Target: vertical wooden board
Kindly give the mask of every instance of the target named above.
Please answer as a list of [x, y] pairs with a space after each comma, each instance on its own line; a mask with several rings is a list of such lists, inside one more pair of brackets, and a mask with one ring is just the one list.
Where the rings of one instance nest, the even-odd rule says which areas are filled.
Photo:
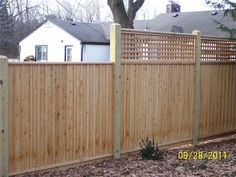
[[234, 115], [235, 109], [235, 100], [236, 102], [235, 95], [235, 91], [236, 87], [235, 86], [236, 80], [235, 73], [236, 75], [235, 71], [236, 67], [235, 67], [236, 65], [232, 65], [232, 68], [231, 73], [232, 77], [231, 82], [232, 82], [231, 93], [232, 94], [231, 99], [232, 97], [231, 101], [232, 101], [230, 105], [231, 105], [231, 116], [230, 114], [232, 122], [231, 123], [231, 130], [235, 130], [236, 118], [235, 113]]
[[177, 124], [176, 122], [177, 129], [177, 133], [176, 137], [177, 139], [181, 139], [184, 135], [182, 135], [182, 128], [183, 120], [182, 118], [184, 114], [185, 116], [185, 111], [187, 111], [183, 104], [178, 104], [180, 99], [182, 99], [182, 95], [184, 87], [183, 86], [183, 82], [184, 82], [182, 78], [181, 79], [182, 74], [182, 70], [183, 66], [181, 64], [179, 67], [179, 64], [176, 68], [176, 73], [175, 84], [175, 88], [177, 92], [176, 95], [177, 96], [173, 106], [177, 106], [178, 109], [176, 114], [176, 118]]
[[100, 125], [101, 119], [101, 108], [100, 99], [101, 101], [100, 92], [101, 92], [100, 85], [101, 74], [100, 69], [100, 65], [94, 65], [94, 116], [93, 114], [95, 126], [94, 132], [95, 134], [94, 151], [94, 155], [100, 155], [101, 153], [101, 123]]
[[[114, 87], [114, 79], [113, 75], [114, 71], [114, 66], [110, 67], [109, 66], [108, 74], [109, 78], [109, 82], [107, 83], [111, 83], [109, 85], [108, 92], [109, 102], [108, 107], [107, 111], [108, 109], [108, 116], [107, 114], [109, 121], [109, 125], [108, 123], [109, 130], [108, 134], [109, 136], [109, 140], [108, 144], [109, 148], [109, 151], [112, 152], [113, 148], [113, 140], [114, 134], [113, 129], [114, 121], [113, 116], [114, 118], [114, 91], [113, 93]], [[109, 89], [110, 88], [112, 89]]]
[[74, 107], [73, 105], [74, 113], [74, 133], [73, 137], [74, 145], [74, 153], [75, 159], [79, 159], [81, 158], [82, 150], [82, 112], [83, 114], [82, 107], [83, 107], [82, 102], [82, 87], [83, 83], [82, 76], [82, 66], [84, 65], [74, 65], [74, 81], [73, 79], [74, 86], [73, 90], [74, 96], [74, 103], [73, 101]]
[[225, 80], [224, 75], [224, 70], [222, 66], [219, 68], [220, 78], [220, 83], [219, 87], [221, 92], [222, 92], [222, 96], [219, 98], [217, 99], [220, 99], [220, 105], [219, 109], [221, 109], [221, 113], [219, 119], [220, 117], [219, 123], [220, 127], [219, 125], [219, 133], [222, 129], [223, 130], [225, 122], [224, 123], [224, 118], [225, 114], [224, 116], [225, 106], [224, 100], [225, 92], [225, 88], [224, 83], [225, 85], [224, 81], [225, 83], [224, 78]]
[[[190, 68], [190, 76], [191, 74], [190, 80], [190, 84], [191, 82], [190, 87], [190, 91], [189, 89], [190, 93], [190, 97], [189, 97], [191, 104], [189, 111], [190, 117], [189, 119], [190, 123], [189, 123], [191, 126], [191, 130], [193, 130], [192, 127], [193, 129], [193, 113], [192, 115], [193, 111], [193, 106], [194, 102], [193, 98], [194, 94], [194, 65], [192, 65], [188, 68]], [[191, 131], [190, 135], [192, 139], [193, 131]]]
[[95, 121], [94, 117], [95, 113], [95, 106], [94, 102], [95, 100], [95, 96], [94, 79], [95, 81], [94, 74], [94, 69], [95, 65], [89, 65], [88, 68], [89, 76], [88, 80], [89, 84], [89, 87], [87, 97], [89, 101], [87, 108], [88, 114], [88, 128], [87, 133], [88, 143], [88, 147], [89, 157], [93, 156], [95, 152]]
[[229, 106], [229, 101], [231, 98], [229, 97], [230, 89], [230, 82], [229, 84], [230, 80], [230, 74], [229, 65], [225, 65], [225, 70], [226, 74], [225, 72], [226, 78], [225, 76], [226, 81], [225, 79], [226, 84], [225, 95], [225, 107], [226, 105], [225, 112], [226, 110], [225, 117], [225, 121], [226, 123], [224, 132], [228, 132], [230, 131], [229, 126], [230, 122], [229, 121], [230, 116], [229, 115], [230, 109], [229, 111], [230, 104]]
[[172, 128], [174, 132], [173, 121], [173, 116], [172, 112], [173, 112], [175, 108], [172, 109], [171, 107], [172, 97], [173, 99], [172, 90], [172, 72], [173, 66], [171, 65], [166, 65], [167, 80], [165, 81], [167, 82], [166, 89], [166, 115], [165, 113], [166, 119], [166, 143], [173, 141], [171, 136], [172, 134]]
[[160, 145], [163, 145], [164, 144], [164, 140], [163, 135], [164, 137], [163, 127], [164, 123], [163, 125], [164, 120], [163, 113], [163, 95], [162, 93], [164, 89], [163, 90], [164, 85], [163, 80], [163, 65], [158, 65], [158, 86], [159, 84], [158, 90], [159, 110], [160, 110], [158, 114], [159, 130], [159, 137]]
[[218, 125], [219, 127], [220, 118], [218, 110], [220, 109], [221, 105], [221, 98], [222, 92], [220, 87], [221, 87], [220, 79], [221, 75], [220, 77], [219, 72], [220, 67], [218, 66], [216, 66], [216, 70], [214, 74], [214, 82], [211, 84], [214, 84], [214, 106], [213, 119], [214, 123], [213, 121], [214, 131], [216, 132], [219, 130]]
[[134, 113], [135, 91], [135, 85], [134, 69], [134, 65], [130, 65], [129, 68], [129, 78], [130, 76], [129, 83], [129, 103], [128, 101], [129, 109], [127, 111], [129, 112], [128, 117], [128, 123], [127, 128], [129, 131], [129, 149], [135, 149], [135, 138], [134, 140], [135, 125], [133, 124], [135, 120], [134, 119]]
[[154, 89], [153, 100], [154, 98], [153, 102], [154, 106], [153, 110], [154, 108], [153, 117], [153, 137], [155, 141], [159, 144], [160, 139], [159, 138], [159, 110], [160, 112], [159, 107], [160, 109], [159, 102], [159, 88], [158, 77], [159, 69], [158, 65], [154, 65], [154, 74], [153, 72], [154, 78], [153, 82], [154, 86], [153, 84]]
[[125, 114], [126, 112], [124, 119], [125, 120], [124, 123], [124, 130], [125, 144], [125, 148], [127, 151], [130, 147], [130, 85], [131, 87], [130, 82], [131, 78], [130, 77], [130, 65], [126, 65], [125, 68], [125, 75], [126, 85], [125, 89], [126, 88], [125, 92], [126, 96], [125, 103], [126, 107], [125, 105]]
[[74, 131], [74, 111], [73, 107], [74, 97], [73, 93], [74, 81], [73, 75], [74, 71], [73, 65], [67, 65], [67, 69], [66, 70], [67, 74], [66, 82], [67, 80], [66, 86], [67, 84], [66, 95], [66, 108], [67, 112], [66, 116], [67, 122], [67, 126], [66, 130], [67, 134], [66, 140], [67, 138], [66, 145], [66, 160], [69, 161], [75, 160], [74, 157], [74, 143], [73, 139]]
[[127, 113], [126, 122], [126, 138], [127, 150], [132, 149], [133, 140], [132, 137], [132, 120], [133, 114], [132, 116], [133, 108], [132, 102], [133, 96], [133, 65], [127, 65], [127, 69], [126, 74], [127, 72], [127, 104], [126, 109]]
[[123, 93], [124, 94], [123, 99], [123, 105], [122, 103], [123, 111], [123, 124], [122, 122], [123, 127], [122, 129], [124, 142], [123, 143], [123, 150], [125, 151], [127, 148], [127, 137], [126, 133], [127, 129], [127, 114], [128, 116], [127, 107], [128, 107], [127, 103], [128, 93], [127, 95], [128, 83], [128, 77], [127, 68], [128, 66], [126, 64], [122, 67], [124, 68], [122, 72], [123, 74], [123, 78], [124, 82], [123, 89], [124, 90]]
[[29, 81], [33, 84], [30, 84], [30, 88], [31, 106], [32, 106], [31, 111], [30, 117], [31, 116], [30, 128], [31, 126], [30, 133], [31, 151], [31, 167], [37, 167], [38, 163], [38, 132], [40, 131], [38, 128], [38, 113], [39, 109], [38, 108], [39, 102], [38, 104], [39, 94], [39, 85], [38, 70], [38, 66], [36, 65], [32, 65], [30, 69], [31, 81]]
[[125, 64], [121, 64], [121, 74], [122, 72], [121, 77], [121, 126], [120, 137], [121, 147], [121, 151], [124, 151], [125, 147], [124, 148], [125, 143], [124, 130], [124, 123], [125, 119], [124, 121], [125, 113], [125, 102], [126, 94], [125, 96], [126, 91], [125, 90], [126, 82], [124, 81], [126, 81], [125, 77], [126, 79], [125, 72]]
[[137, 96], [136, 100], [137, 99], [136, 105], [138, 106], [136, 106], [137, 118], [136, 116], [137, 121], [135, 123], [137, 127], [137, 137], [138, 141], [142, 141], [140, 140], [144, 137], [142, 137], [142, 114], [141, 109], [142, 105], [141, 98], [141, 93], [142, 83], [143, 85], [141, 78], [141, 67], [140, 65], [136, 65], [137, 73], [137, 93], [136, 98]]
[[149, 110], [148, 109], [149, 117], [148, 115], [149, 119], [149, 131], [148, 133], [150, 138], [154, 140], [153, 131], [154, 133], [154, 127], [155, 129], [153, 122], [154, 124], [154, 108], [155, 110], [154, 105], [154, 82], [155, 74], [154, 76], [155, 70], [155, 66], [153, 65], [149, 65], [148, 76], [149, 77], [148, 84], [148, 104], [150, 105], [147, 105]]
[[228, 111], [229, 121], [229, 131], [230, 131], [234, 130], [232, 128], [233, 119], [232, 118], [232, 109], [233, 99], [234, 99], [232, 94], [233, 82], [232, 69], [233, 71], [233, 65], [230, 65], [229, 68], [229, 96], [228, 94], [229, 100], [229, 107], [228, 109], [229, 113]]
[[150, 132], [151, 128], [150, 124], [151, 118], [151, 114], [152, 108], [150, 107], [151, 105], [152, 100], [151, 99], [153, 98], [150, 98], [151, 94], [151, 74], [150, 76], [151, 65], [146, 64], [145, 66], [146, 68], [146, 102], [145, 107], [146, 113], [146, 117], [145, 122], [146, 120], [146, 126], [145, 130], [146, 134], [146, 137], [149, 137], [151, 139], [153, 138], [149, 135], [153, 135]]
[[83, 158], [88, 157], [88, 140], [89, 122], [89, 115], [88, 108], [89, 110], [88, 106], [89, 100], [88, 101], [89, 84], [89, 76], [90, 74], [88, 69], [88, 65], [83, 65], [81, 69], [83, 70], [81, 72], [82, 76], [82, 83], [83, 83], [81, 87], [82, 91], [82, 110], [81, 108], [82, 114], [80, 127], [82, 130], [81, 134], [82, 140], [82, 152], [81, 154]]
[[176, 131], [175, 123], [176, 115], [174, 115], [176, 109], [177, 108], [173, 106], [173, 102], [175, 97], [175, 93], [173, 93], [177, 90], [174, 91], [173, 87], [174, 81], [174, 73], [176, 69], [176, 65], [169, 65], [168, 68], [169, 75], [168, 80], [168, 87], [167, 85], [168, 90], [168, 94], [167, 111], [167, 120], [168, 124], [167, 125], [168, 129], [167, 130], [167, 137], [168, 143], [174, 142], [175, 141], [174, 137], [176, 133], [175, 131]]
[[143, 88], [141, 93], [142, 95], [142, 116], [143, 122], [142, 122], [143, 124], [142, 129], [143, 137], [144, 139], [148, 138], [148, 134], [147, 130], [148, 126], [147, 115], [147, 100], [148, 102], [147, 98], [147, 94], [148, 82], [148, 73], [147, 75], [148, 71], [147, 66], [148, 65], [144, 64], [142, 66], [142, 81], [143, 83], [142, 88]]
[[224, 95], [225, 91], [223, 85], [225, 81], [224, 82], [225, 77], [224, 79], [223, 69], [222, 65], [217, 65], [219, 66], [214, 65], [210, 67], [218, 68], [218, 75], [219, 73], [217, 80], [217, 82], [216, 83], [212, 83], [212, 84], [216, 84], [216, 85], [218, 92], [216, 96], [218, 101], [218, 107], [215, 109], [219, 109], [220, 111], [218, 115], [218, 117], [217, 121], [219, 125], [217, 126], [218, 132], [219, 133], [222, 129], [222, 124], [224, 124], [223, 115], [224, 113], [224, 99], [225, 93]]
[[47, 65], [45, 69], [46, 69], [45, 78], [45, 121], [46, 125], [45, 129], [46, 139], [46, 164], [48, 165], [53, 164], [53, 158], [54, 154], [53, 149], [53, 138], [54, 140], [53, 133], [53, 125], [54, 127], [53, 120], [53, 103], [54, 105], [53, 98], [53, 81], [54, 83], [53, 74], [53, 65]]
[[134, 128], [134, 136], [133, 134], [134, 138], [135, 146], [136, 149], [139, 148], [139, 140], [140, 142], [139, 135], [139, 126], [140, 126], [139, 122], [140, 116], [139, 118], [139, 113], [138, 113], [140, 101], [139, 98], [139, 77], [138, 72], [139, 74], [138, 65], [134, 65], [134, 85], [135, 91], [133, 100], [134, 104], [133, 106], [134, 108], [134, 112], [133, 119], [134, 117], [133, 121], [135, 122], [132, 123]]
[[8, 83], [8, 97], [9, 103], [8, 101], [9, 110], [8, 108], [9, 122], [8, 120], [9, 126], [9, 130], [8, 128], [9, 136], [9, 142], [8, 140], [9, 146], [9, 172], [13, 172], [14, 170], [14, 164], [15, 160], [14, 151], [14, 138], [13, 140], [14, 134], [14, 101], [13, 103], [14, 95], [14, 89], [15, 85], [14, 80], [14, 65], [9, 65], [8, 76], [9, 76]]
[[232, 109], [232, 117], [234, 121], [231, 123], [233, 124], [232, 127], [233, 130], [236, 130], [236, 108], [235, 110], [236, 102], [236, 96], [235, 92], [236, 86], [236, 65], [232, 65], [234, 66], [232, 74], [233, 78], [233, 86], [232, 88], [233, 98], [232, 102], [233, 100]]
[[29, 101], [29, 66], [26, 65], [25, 67], [23, 64], [22, 68], [22, 72], [21, 91], [21, 110], [22, 118], [21, 120], [22, 134], [20, 135], [22, 139], [22, 169], [28, 169], [30, 168], [29, 163], [29, 124], [30, 124], [29, 113], [30, 108]]
[[163, 65], [163, 81], [162, 79], [163, 87], [162, 93], [163, 97], [163, 108], [162, 106], [163, 111], [162, 116], [163, 114], [163, 130], [162, 128], [163, 134], [163, 140], [164, 144], [167, 144], [168, 142], [167, 136], [168, 128], [168, 122], [167, 118], [168, 119], [167, 115], [168, 101], [169, 97], [167, 96], [169, 95], [168, 92], [169, 91], [168, 86], [169, 76], [168, 69], [168, 65]]
[[173, 65], [172, 68], [173, 68], [172, 79], [172, 95], [173, 95], [171, 107], [175, 111], [172, 114], [174, 120], [173, 121], [173, 126], [175, 127], [175, 131], [172, 132], [173, 142], [174, 142], [181, 139], [180, 134], [181, 134], [180, 129], [181, 131], [179, 124], [179, 118], [180, 110], [182, 110], [183, 109], [179, 106], [182, 104], [178, 104], [179, 101], [177, 100], [180, 100], [180, 96], [179, 96], [181, 91], [179, 87], [179, 81], [180, 83], [179, 77], [180, 79], [179, 71], [180, 71], [182, 66], [180, 65]]
[[208, 109], [207, 108], [207, 103], [206, 103], [208, 98], [207, 95], [207, 88], [206, 83], [207, 85], [206, 78], [207, 80], [206, 69], [207, 66], [206, 65], [202, 65], [201, 78], [201, 82], [202, 88], [201, 92], [202, 96], [201, 99], [202, 97], [201, 104], [201, 113], [202, 111], [201, 120], [200, 118], [201, 123], [199, 124], [202, 124], [202, 129], [200, 129], [200, 134], [202, 137], [206, 135], [207, 124], [206, 122]]
[[100, 120], [99, 125], [101, 130], [100, 134], [101, 148], [101, 154], [105, 154], [108, 153], [108, 145], [107, 147], [108, 137], [107, 133], [108, 129], [108, 119], [106, 115], [106, 108], [108, 104], [108, 95], [105, 93], [107, 93], [108, 85], [107, 65], [101, 65], [100, 68], [100, 82], [98, 90], [99, 90], [99, 102], [100, 116]]
[[45, 156], [46, 158], [46, 153], [47, 145], [45, 137], [46, 137], [45, 132], [46, 125], [45, 118], [45, 71], [46, 73], [45, 66], [47, 65], [40, 65], [39, 68], [38, 72], [39, 78], [39, 95], [38, 99], [39, 105], [38, 109], [39, 114], [38, 121], [39, 130], [38, 133], [38, 141], [39, 139], [38, 145], [39, 155], [38, 153], [39, 161], [39, 166], [45, 166], [46, 162]]
[[218, 129], [217, 128], [217, 124], [219, 124], [219, 117], [217, 115], [217, 111], [221, 105], [219, 101], [220, 100], [219, 97], [221, 95], [221, 91], [219, 89], [218, 85], [219, 81], [218, 83], [219, 76], [218, 78], [219, 65], [215, 67], [216, 69], [213, 75], [214, 76], [213, 83], [212, 81], [213, 87], [214, 89], [212, 91], [214, 96], [213, 99], [213, 106], [212, 119], [212, 123], [211, 123], [213, 131], [213, 134], [217, 134]]
[[[193, 114], [194, 96], [194, 66], [191, 67], [191, 65], [182, 66], [185, 68], [184, 73], [186, 76], [186, 82], [184, 83], [183, 87], [185, 87], [185, 103], [185, 107], [187, 107], [187, 114], [185, 115], [185, 119], [187, 123], [188, 131], [188, 133], [185, 140], [190, 139], [192, 139], [193, 135]], [[185, 85], [187, 85], [187, 87], [184, 86]], [[200, 89], [200, 93], [201, 95], [201, 91]], [[201, 115], [200, 118], [198, 119], [201, 119]], [[199, 104], [201, 104], [200, 102]]]
[[21, 88], [22, 90], [21, 83], [22, 77], [21, 66], [16, 66], [15, 69], [15, 74], [16, 74], [14, 82], [16, 83], [15, 86], [16, 86], [14, 92], [15, 92], [14, 99], [14, 108], [15, 114], [14, 129], [15, 129], [14, 133], [14, 137], [15, 159], [15, 171], [19, 171], [22, 170], [22, 147], [21, 130], [22, 132], [21, 123], [21, 102]]
[[210, 82], [210, 74], [208, 69], [206, 67], [205, 72], [205, 86], [206, 94], [205, 96], [209, 98], [206, 101], [205, 108], [206, 112], [206, 116], [204, 121], [205, 123], [205, 137], [209, 132], [209, 121], [210, 113], [209, 115], [210, 111], [210, 106], [209, 102], [210, 98], [210, 92], [209, 94], [210, 84], [209, 86]]
[[61, 97], [60, 108], [61, 106], [60, 113], [61, 117], [60, 128], [61, 134], [60, 132], [61, 138], [61, 144], [60, 148], [61, 160], [63, 162], [67, 161], [67, 156], [68, 152], [67, 145], [68, 141], [67, 137], [68, 131], [67, 127], [68, 127], [67, 107], [68, 109], [67, 104], [67, 82], [67, 65], [61, 65], [61, 69], [60, 73], [61, 77], [61, 90], [59, 90], [63, 93], [61, 93]]
[[54, 111], [54, 115], [55, 119], [54, 120], [54, 124], [55, 128], [54, 129], [55, 147], [55, 162], [53, 163], [57, 163], [62, 162], [62, 157], [61, 146], [63, 146], [62, 142], [63, 140], [63, 129], [61, 129], [62, 124], [61, 105], [62, 95], [61, 70], [61, 65], [54, 65], [54, 76], [55, 80], [54, 91]]

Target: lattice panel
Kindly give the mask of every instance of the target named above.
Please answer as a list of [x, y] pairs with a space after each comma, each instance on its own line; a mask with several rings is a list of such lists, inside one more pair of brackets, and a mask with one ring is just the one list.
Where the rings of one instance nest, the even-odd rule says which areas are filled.
[[219, 39], [211, 37], [202, 37], [202, 60], [205, 61], [236, 61], [236, 42], [235, 40], [225, 39]]
[[190, 35], [185, 35], [151, 32], [128, 30], [122, 29], [121, 40], [121, 54], [123, 60], [165, 60], [194, 60], [194, 36]]

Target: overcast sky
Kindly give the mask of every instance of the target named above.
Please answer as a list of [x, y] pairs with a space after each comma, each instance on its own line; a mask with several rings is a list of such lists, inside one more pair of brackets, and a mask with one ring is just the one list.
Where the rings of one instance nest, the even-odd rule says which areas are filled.
[[[166, 5], [168, 4], [169, 0], [145, 0], [144, 4], [137, 14], [137, 19], [151, 19], [160, 14], [161, 13], [165, 13], [166, 11]], [[205, 0], [175, 0], [180, 4], [181, 8], [181, 12], [198, 11], [214, 10], [213, 8], [207, 5], [206, 6]], [[97, 0], [99, 3], [101, 7], [101, 20], [104, 21], [111, 21], [112, 17], [111, 12], [107, 4], [107, 0]], [[57, 0], [60, 2], [67, 1], [72, 3], [72, 4], [76, 2], [84, 2], [88, 0]], [[48, 0], [50, 6], [52, 7], [56, 7], [57, 3], [53, 0]], [[39, 0], [35, 0], [35, 2], [39, 2]], [[230, 1], [236, 2], [236, 0], [232, 0]], [[45, 0], [40, 0], [43, 1]]]

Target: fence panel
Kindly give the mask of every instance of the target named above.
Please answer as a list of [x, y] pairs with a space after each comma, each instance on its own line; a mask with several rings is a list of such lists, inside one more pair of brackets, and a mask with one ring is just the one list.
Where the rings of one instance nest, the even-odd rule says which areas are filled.
[[220, 64], [214, 63], [206, 63], [202, 64], [201, 90], [201, 105], [200, 128], [200, 137], [207, 137], [215, 135], [218, 135], [236, 130], [236, 113], [235, 109], [236, 103], [236, 96], [235, 92], [236, 86], [236, 64], [231, 62], [231, 63]]
[[121, 143], [122, 151], [125, 152], [139, 149], [139, 141], [148, 137], [154, 139], [161, 145], [167, 145], [175, 143], [179, 143], [193, 139], [192, 138], [192, 122], [194, 87], [194, 64], [139, 64], [135, 62], [131, 64], [122, 64], [122, 80], [121, 84], [122, 90], [122, 102], [121, 113], [122, 117], [121, 122]]
[[34, 64], [9, 64], [9, 141], [10, 147], [9, 151], [10, 163], [9, 161], [10, 173], [45, 167], [57, 164], [65, 164], [70, 162], [81, 161], [112, 155], [113, 119], [113, 65], [109, 64]]

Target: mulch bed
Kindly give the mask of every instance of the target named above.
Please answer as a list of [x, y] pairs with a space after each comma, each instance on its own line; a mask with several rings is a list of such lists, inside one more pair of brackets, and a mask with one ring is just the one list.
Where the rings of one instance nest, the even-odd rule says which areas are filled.
[[[236, 134], [227, 138], [223, 138], [215, 140], [202, 143], [196, 147], [183, 146], [178, 148], [172, 149], [164, 150], [164, 160], [160, 161], [146, 160], [142, 160], [138, 153], [134, 153], [130, 154], [118, 160], [111, 159], [100, 162], [87, 165], [79, 166], [62, 170], [57, 169], [53, 170], [43, 171], [37, 173], [25, 174], [24, 177], [55, 177], [85, 177], [104, 176], [108, 177], [123, 176], [133, 177], [154, 176], [162, 176], [169, 177], [174, 176], [182, 177], [190, 176], [188, 177], [199, 176], [206, 177], [210, 176], [217, 177], [215, 176], [230, 177], [236, 177]], [[200, 160], [193, 160], [193, 157], [187, 160], [178, 160], [178, 152], [182, 150], [190, 152], [202, 151], [213, 152], [211, 151], [224, 152], [228, 153], [226, 159], [222, 155], [220, 160], [220, 154], [218, 154], [218, 158], [213, 160], [209, 160], [208, 158]]]

